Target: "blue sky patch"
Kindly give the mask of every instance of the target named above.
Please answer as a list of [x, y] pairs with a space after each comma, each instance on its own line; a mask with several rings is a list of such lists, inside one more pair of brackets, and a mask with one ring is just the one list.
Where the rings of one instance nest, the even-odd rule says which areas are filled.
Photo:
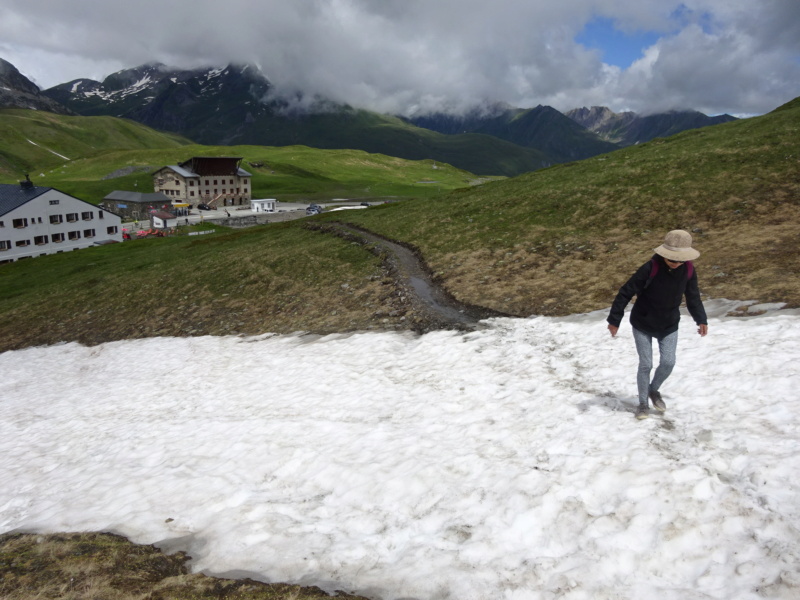
[[629, 33], [623, 32], [616, 28], [613, 20], [602, 17], [597, 17], [587, 24], [576, 38], [576, 42], [588, 48], [596, 49], [601, 52], [603, 62], [623, 68], [627, 68], [642, 56], [643, 50], [653, 45], [662, 35], [652, 31], [636, 31]]

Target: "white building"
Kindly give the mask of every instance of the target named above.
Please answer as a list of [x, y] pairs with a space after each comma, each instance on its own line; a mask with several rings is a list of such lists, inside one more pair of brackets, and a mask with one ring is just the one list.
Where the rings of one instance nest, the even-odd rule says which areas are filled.
[[174, 202], [183, 202], [195, 205], [204, 204], [215, 207], [242, 205], [249, 203], [252, 196], [251, 174], [240, 167], [242, 157], [195, 157], [176, 165], [165, 166], [153, 173], [154, 189], [156, 193], [162, 193]]
[[254, 213], [265, 212], [275, 212], [276, 208], [276, 199], [252, 199], [251, 202], [251, 209]]
[[120, 217], [104, 209], [69, 195], [53, 188], [36, 186], [27, 179], [18, 185], [0, 184], [0, 264], [38, 256], [80, 249], [102, 244], [122, 241], [121, 222]]
[[178, 220], [176, 216], [170, 213], [163, 211], [155, 211], [149, 215], [152, 229], [170, 229], [178, 226]]

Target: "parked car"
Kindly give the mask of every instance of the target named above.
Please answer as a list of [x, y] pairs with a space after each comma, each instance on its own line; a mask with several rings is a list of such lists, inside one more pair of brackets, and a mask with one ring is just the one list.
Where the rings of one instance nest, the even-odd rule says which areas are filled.
[[367, 202], [361, 202], [361, 206], [367, 207], [371, 206], [371, 204]]
[[201, 210], [209, 211], [213, 209], [208, 205], [206, 204], [198, 204], [198, 209]]
[[310, 206], [306, 209], [306, 215], [310, 216], [311, 215], [316, 215], [321, 214], [322, 210], [322, 209], [318, 207], [314, 208]]

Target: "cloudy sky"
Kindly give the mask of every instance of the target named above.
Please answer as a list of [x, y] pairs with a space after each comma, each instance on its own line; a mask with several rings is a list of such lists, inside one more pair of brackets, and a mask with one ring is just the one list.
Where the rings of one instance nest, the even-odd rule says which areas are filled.
[[709, 114], [761, 115], [800, 95], [800, 0], [436, 0], [192, 0], [136, 0], [4, 0], [0, 12], [0, 57], [8, 60], [43, 89], [81, 77], [100, 79], [115, 71], [155, 60], [177, 68], [244, 62], [256, 62], [279, 90], [301, 90], [383, 112], [413, 113], [444, 109], [459, 110], [484, 102], [500, 101], [524, 108], [545, 104], [561, 110], [596, 105], [645, 113], [675, 108], [693, 108]]

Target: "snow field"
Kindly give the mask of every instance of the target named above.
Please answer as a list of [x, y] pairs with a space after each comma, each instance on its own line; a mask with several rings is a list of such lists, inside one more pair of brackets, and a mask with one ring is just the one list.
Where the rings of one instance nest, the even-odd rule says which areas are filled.
[[641, 422], [634, 420], [636, 354], [627, 321], [616, 339], [607, 334], [603, 312], [566, 318], [494, 319], [472, 333], [436, 332], [421, 336], [393, 333], [243, 338], [162, 338], [111, 343], [89, 348], [72, 343], [0, 354], [0, 531], [114, 531], [140, 542], [189, 551], [194, 570], [308, 584], [381, 598], [469, 599], [636, 598], [657, 596], [661, 599], [800, 597], [800, 442], [795, 394], [800, 382], [800, 316], [773, 312], [755, 319], [710, 318], [708, 337], [699, 338], [689, 317], [683, 318], [676, 369], [662, 389], [669, 411]]

